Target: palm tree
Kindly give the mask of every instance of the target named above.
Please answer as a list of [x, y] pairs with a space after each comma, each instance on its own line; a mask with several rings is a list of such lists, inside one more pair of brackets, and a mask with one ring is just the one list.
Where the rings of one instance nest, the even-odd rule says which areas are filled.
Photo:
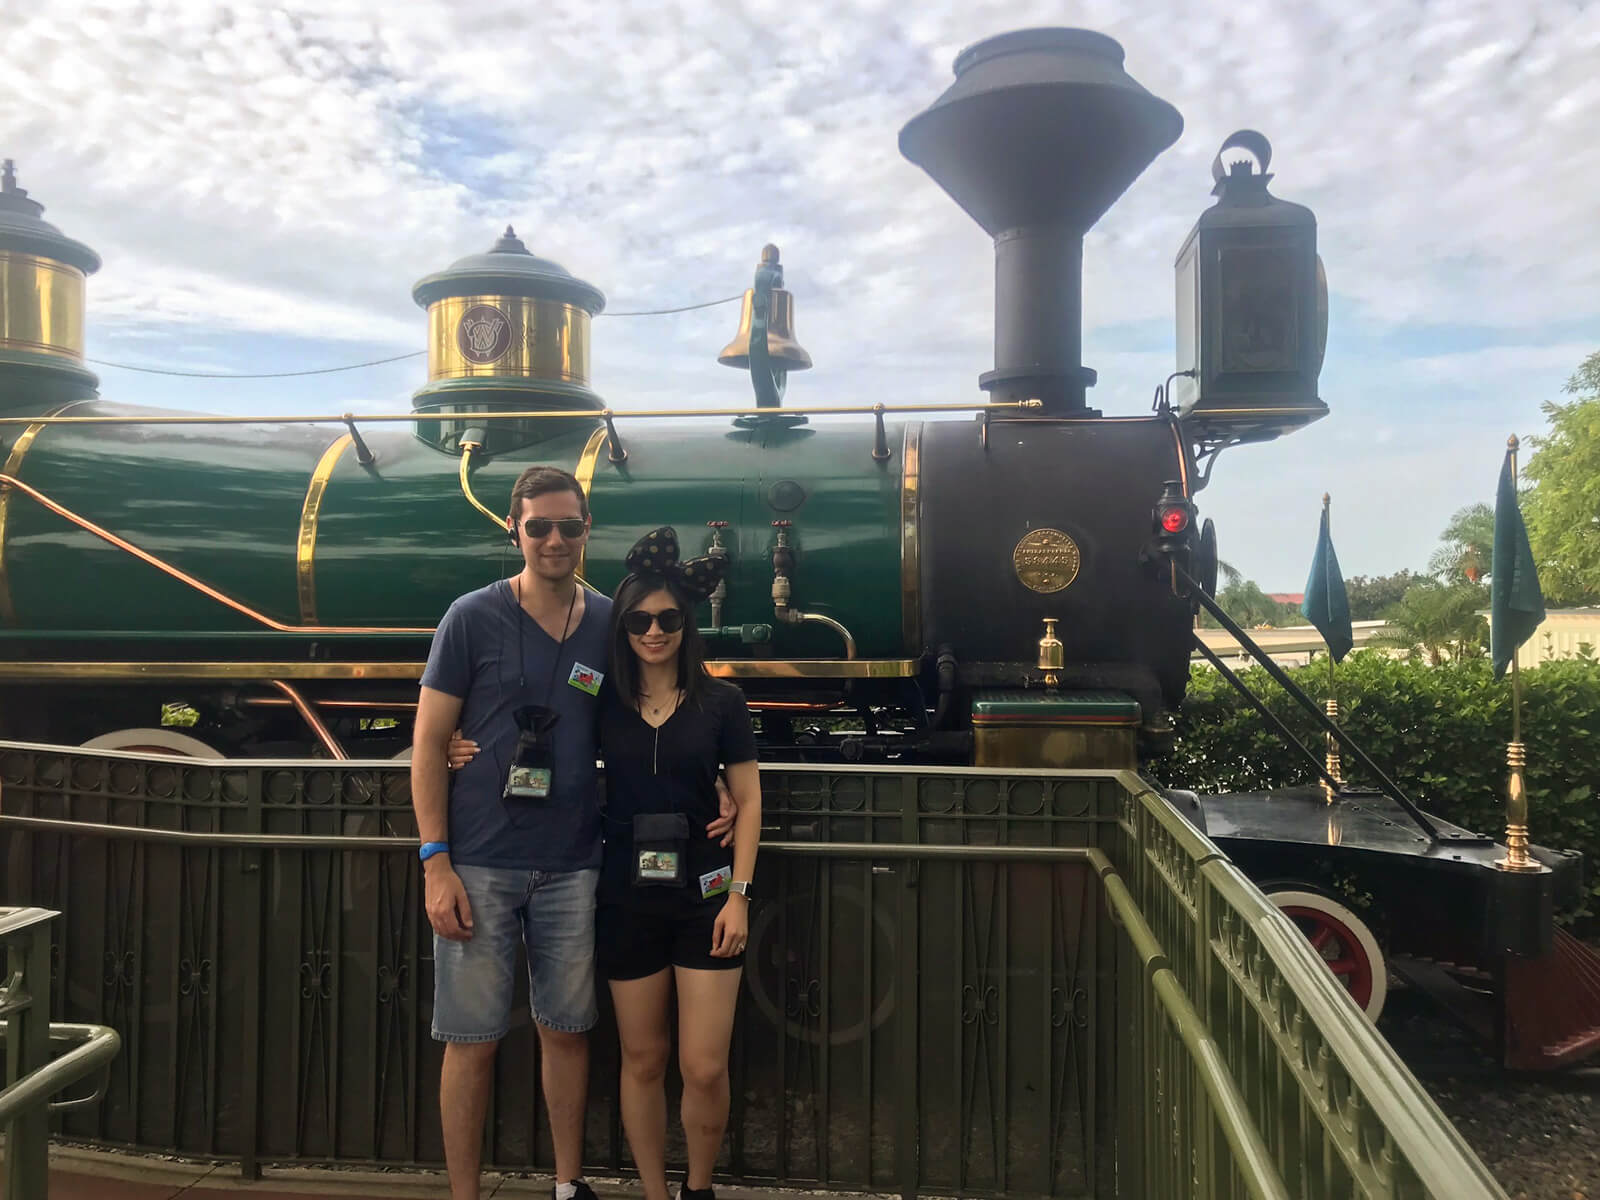
[[1441, 535], [1441, 545], [1430, 558], [1429, 571], [1449, 583], [1465, 581], [1478, 584], [1490, 569], [1494, 536], [1494, 510], [1487, 503], [1477, 503], [1457, 510]]
[[1386, 625], [1383, 631], [1369, 640], [1368, 645], [1406, 650], [1414, 657], [1420, 654], [1433, 666], [1483, 656], [1488, 638], [1488, 625], [1480, 613], [1487, 599], [1481, 586], [1474, 583], [1459, 583], [1449, 586], [1429, 580], [1414, 585], [1384, 615]]

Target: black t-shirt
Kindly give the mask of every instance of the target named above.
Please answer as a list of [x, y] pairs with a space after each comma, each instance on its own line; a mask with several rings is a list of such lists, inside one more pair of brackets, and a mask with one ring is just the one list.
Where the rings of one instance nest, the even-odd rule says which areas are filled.
[[715, 782], [721, 767], [757, 759], [757, 748], [750, 715], [742, 691], [733, 684], [713, 679], [705, 681], [698, 699], [683, 702], [658, 729], [651, 727], [635, 709], [624, 703], [606, 682], [599, 724], [606, 793], [605, 845], [600, 890], [602, 900], [634, 899], [644, 903], [665, 903], [672, 892], [658, 887], [631, 887], [632, 825], [634, 814], [682, 812], [689, 820], [686, 897], [699, 898], [698, 878], [707, 872], [732, 865], [733, 847], [718, 847], [706, 837], [706, 826], [718, 816]]

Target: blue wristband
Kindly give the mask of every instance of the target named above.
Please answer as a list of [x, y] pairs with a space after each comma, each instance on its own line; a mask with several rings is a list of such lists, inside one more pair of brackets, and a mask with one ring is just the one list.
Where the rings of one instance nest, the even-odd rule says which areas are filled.
[[419, 849], [419, 859], [424, 862], [434, 855], [440, 853], [448, 853], [450, 845], [446, 842], [437, 841], [422, 844]]

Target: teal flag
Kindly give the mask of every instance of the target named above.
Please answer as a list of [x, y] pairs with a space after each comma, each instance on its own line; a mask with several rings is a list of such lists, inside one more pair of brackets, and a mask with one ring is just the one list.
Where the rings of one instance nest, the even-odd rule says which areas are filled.
[[1491, 577], [1491, 653], [1496, 680], [1503, 676], [1517, 650], [1534, 632], [1545, 618], [1545, 606], [1527, 533], [1517, 501], [1511, 454], [1508, 450], [1502, 467], [1497, 492]]
[[1335, 662], [1340, 661], [1353, 647], [1353, 634], [1346, 589], [1331, 539], [1328, 510], [1324, 507], [1314, 559], [1307, 582], [1301, 611], [1323, 637]]

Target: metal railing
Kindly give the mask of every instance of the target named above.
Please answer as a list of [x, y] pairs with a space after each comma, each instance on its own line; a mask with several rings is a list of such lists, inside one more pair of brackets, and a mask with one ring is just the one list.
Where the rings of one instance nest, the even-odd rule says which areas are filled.
[[[733, 1111], [722, 1177], [739, 1183], [949, 1195], [1069, 1197], [1502, 1196], [1492, 1179], [1287, 920], [1159, 795], [1134, 773], [777, 766], [761, 772], [767, 824], [732, 1064]], [[389, 762], [207, 762], [0, 743], [0, 900], [25, 894], [66, 908], [56, 983], [59, 1011], [116, 1027], [127, 1039], [100, 1110], [68, 1115], [63, 1131], [76, 1139], [242, 1162], [437, 1164], [443, 1159], [436, 1102], [440, 1049], [429, 1037], [433, 949], [421, 902], [406, 766]], [[551, 1155], [522, 977], [513, 1028], [501, 1046], [485, 1163], [507, 1170], [549, 1170]], [[630, 1171], [615, 1090], [619, 1058], [603, 989], [585, 1155], [596, 1173]]]
[[[0, 1129], [5, 1130], [4, 1200], [44, 1200], [48, 1195], [48, 1115], [96, 1104], [103, 1092], [64, 1101], [51, 1098], [112, 1061], [118, 1051], [121, 1037], [113, 1030], [99, 1025], [51, 1023], [48, 1002], [50, 973], [50, 925], [59, 914], [48, 909], [30, 908], [0, 908], [0, 946], [4, 947], [7, 966], [4, 985], [0, 985], [0, 1032], [5, 1051], [4, 1089], [0, 1091]], [[53, 1059], [52, 1045], [71, 1047]]]

